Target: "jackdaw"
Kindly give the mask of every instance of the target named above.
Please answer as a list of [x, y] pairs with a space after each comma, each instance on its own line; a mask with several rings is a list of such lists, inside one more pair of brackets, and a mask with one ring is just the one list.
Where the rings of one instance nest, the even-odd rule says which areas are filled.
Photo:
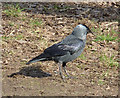
[[86, 36], [88, 33], [92, 33], [90, 29], [85, 25], [84, 24], [80, 24], [76, 26], [71, 34], [64, 39], [62, 41], [55, 44], [51, 46], [44, 50], [44, 52], [39, 55], [28, 62], [25, 64], [28, 64], [39, 61], [49, 61], [51, 60], [56, 62], [57, 64], [58, 62], [59, 69], [59, 73], [62, 79], [64, 79], [64, 75], [62, 73], [62, 67], [64, 71], [67, 76], [70, 77], [66, 70], [66, 63], [75, 59], [81, 54], [85, 46], [86, 42]]

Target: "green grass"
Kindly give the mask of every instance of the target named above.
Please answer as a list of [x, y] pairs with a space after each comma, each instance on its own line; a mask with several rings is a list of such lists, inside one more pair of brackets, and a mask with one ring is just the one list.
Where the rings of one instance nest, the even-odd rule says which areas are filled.
[[87, 66], [83, 64], [81, 65], [76, 65], [77, 68], [83, 69]]
[[116, 34], [117, 42], [120, 42], [120, 40], [118, 36], [120, 33], [120, 32], [118, 32], [113, 29], [111, 29], [111, 33], [114, 34]]
[[25, 21], [29, 19], [26, 15], [21, 15], [21, 20], [25, 22]]
[[21, 11], [25, 9], [21, 9], [19, 6], [19, 4], [14, 5], [16, 6], [7, 4], [5, 7], [6, 9], [2, 12], [8, 16], [17, 17], [19, 17], [21, 12], [23, 12]]
[[82, 54], [78, 57], [81, 58], [79, 59], [86, 60], [86, 56], [85, 58], [84, 54]]
[[99, 85], [104, 85], [105, 83], [104, 77], [105, 78], [109, 76], [109, 68], [107, 71], [103, 71], [103, 72], [104, 73], [100, 74], [98, 82]]
[[70, 9], [70, 6], [65, 6], [64, 9]]
[[105, 84], [104, 80], [100, 79], [98, 81], [99, 86], [100, 85], [104, 85]]
[[56, 4], [52, 7], [56, 10], [60, 9], [60, 7]]
[[23, 35], [19, 34], [20, 35], [12, 36], [2, 36], [2, 40], [13, 40], [11, 39], [16, 40], [14, 39], [18, 40], [23, 39], [25, 37]]
[[119, 42], [120, 42], [120, 39], [116, 40]]
[[14, 38], [18, 40], [23, 39], [23, 35], [18, 35]]
[[109, 34], [105, 34], [107, 35], [103, 34], [101, 35], [97, 35], [96, 39], [93, 41], [107, 41], [107, 42], [111, 41], [115, 41], [118, 37], [112, 36]]
[[14, 26], [14, 22], [10, 22], [9, 24], [10, 26]]
[[43, 23], [41, 19], [31, 19], [30, 22], [31, 25], [34, 26], [41, 26], [42, 22]]
[[11, 39], [11, 37], [3, 36], [2, 35], [2, 40], [6, 40]]
[[107, 71], [102, 73], [102, 77], [108, 77], [109, 71], [108, 69]]
[[109, 67], [117, 66], [118, 68], [119, 62], [118, 64], [117, 60], [114, 59], [114, 56], [109, 57], [105, 55], [101, 55], [99, 58], [102, 63], [106, 66], [111, 66]]
[[44, 11], [47, 11], [49, 9], [47, 7], [43, 6]]
[[[107, 30], [106, 32], [103, 32], [99, 29], [101, 28], [92, 28], [92, 31], [98, 33], [97, 35], [96, 33], [96, 38], [94, 40], [95, 42], [100, 41], [104, 41], [109, 42], [110, 41], [114, 41], [118, 39], [118, 36], [115, 35], [120, 33], [111, 28], [110, 32], [108, 34]], [[100, 27], [100, 26], [99, 25], [99, 27]], [[102, 34], [101, 35], [101, 33], [102, 33]]]
[[20, 64], [23, 65], [27, 63], [29, 61], [21, 61]]
[[92, 28], [92, 32], [98, 33], [96, 32], [101, 32], [100, 28]]
[[78, 66], [76, 67], [81, 69], [81, 66], [80, 65], [76, 65]]
[[57, 4], [56, 3], [53, 7], [53, 9], [58, 10], [63, 9], [67, 10], [70, 9], [70, 6], [64, 6], [62, 7]]
[[115, 30], [114, 29], [112, 26], [110, 32], [113, 34], [120, 34], [120, 32], [118, 32]]

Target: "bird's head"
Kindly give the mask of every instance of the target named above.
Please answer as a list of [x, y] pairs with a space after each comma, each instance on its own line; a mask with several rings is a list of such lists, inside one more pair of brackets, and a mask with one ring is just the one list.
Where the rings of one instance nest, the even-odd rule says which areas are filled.
[[93, 35], [93, 33], [87, 26], [83, 24], [80, 24], [76, 26], [73, 31], [72, 34], [77, 37], [83, 40], [86, 39], [86, 35], [89, 33], [92, 33]]

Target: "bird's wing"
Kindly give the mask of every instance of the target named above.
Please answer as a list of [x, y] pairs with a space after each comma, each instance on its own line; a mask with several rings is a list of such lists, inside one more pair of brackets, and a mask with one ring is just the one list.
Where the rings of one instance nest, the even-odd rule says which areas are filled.
[[83, 48], [84, 48], [85, 45], [83, 41], [79, 39], [76, 39], [72, 40], [66, 43], [67, 44], [61, 43], [60, 44], [59, 42], [58, 47], [63, 50], [68, 51], [71, 53], [69, 54], [73, 54]]
[[48, 57], [51, 56], [49, 57], [61, 56], [65, 55], [69, 52], [71, 54], [72, 54], [84, 47], [84, 42], [82, 40], [78, 39], [74, 39], [74, 40], [69, 41], [71, 40], [67, 41], [62, 41], [56, 44], [55, 44], [48, 48], [44, 50], [44, 52]]
[[60, 48], [59, 48], [57, 44], [56, 44], [52, 45], [52, 46], [47, 48], [47, 49], [44, 50], [44, 54], [48, 57], [51, 57], [62, 56], [68, 53], [67, 52], [67, 51]]

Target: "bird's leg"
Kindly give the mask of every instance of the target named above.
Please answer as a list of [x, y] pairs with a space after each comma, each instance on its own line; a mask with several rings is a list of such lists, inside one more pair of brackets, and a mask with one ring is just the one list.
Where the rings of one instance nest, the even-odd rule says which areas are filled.
[[64, 64], [62, 66], [64, 71], [68, 78], [72, 78], [74, 77], [70, 76], [66, 69], [66, 63], [62, 63]]
[[62, 66], [64, 71], [68, 78], [69, 77], [70, 78], [71, 77], [68, 73], [66, 69], [66, 63], [62, 63], [64, 64]]
[[59, 73], [62, 79], [64, 79], [64, 75], [63, 77], [61, 66], [62, 66], [62, 62], [60, 62], [58, 63], [59, 69]]
[[71, 77], [70, 76], [67, 71], [66, 68], [66, 66], [64, 66], [63, 69], [65, 73], [67, 76], [67, 77]]

